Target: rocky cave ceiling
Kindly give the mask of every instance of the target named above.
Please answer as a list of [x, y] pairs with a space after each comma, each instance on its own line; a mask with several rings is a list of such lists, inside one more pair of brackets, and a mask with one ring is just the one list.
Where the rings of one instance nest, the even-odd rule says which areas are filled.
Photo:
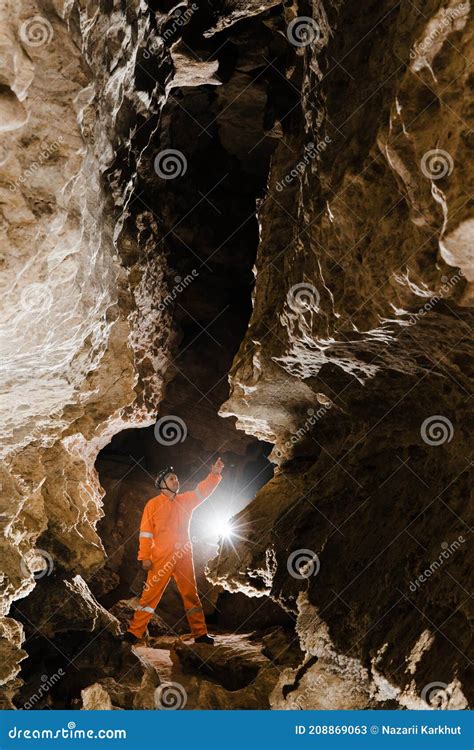
[[[47, 676], [63, 669], [60, 686], [43, 692], [37, 707], [153, 707], [153, 693], [163, 673], [186, 686], [189, 708], [465, 708], [472, 705], [472, 597], [469, 580], [472, 353], [472, 91], [470, 2], [409, 0], [287, 2], [243, 0], [155, 1], [5, 0], [0, 5], [0, 172], [2, 251], [2, 382], [0, 706], [23, 708]], [[176, 591], [170, 590], [149, 632], [177, 658], [147, 667], [115, 642], [140, 583], [136, 561], [137, 530], [143, 505], [154, 492], [154, 471], [171, 462], [190, 487], [218, 454], [226, 461], [225, 483], [212, 504], [195, 515], [199, 535], [221, 502], [241, 533], [234, 541], [201, 542], [196, 558], [207, 617], [222, 634], [222, 644], [205, 672], [196, 651], [174, 645], [169, 629], [180, 614]]]

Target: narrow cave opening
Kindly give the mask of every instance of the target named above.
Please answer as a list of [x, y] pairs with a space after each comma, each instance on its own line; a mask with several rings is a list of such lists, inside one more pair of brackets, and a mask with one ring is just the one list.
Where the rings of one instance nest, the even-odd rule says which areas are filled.
[[[246, 331], [252, 309], [253, 271], [259, 239], [257, 204], [265, 195], [271, 156], [277, 141], [272, 130], [281, 112], [290, 110], [295, 95], [284, 74], [288, 62], [288, 50], [270, 26], [278, 21], [278, 13], [270, 12], [267, 19], [244, 21], [225, 33], [225, 39], [206, 41], [201, 30], [209, 27], [209, 19], [198, 12], [186, 26], [178, 52], [183, 55], [183, 85], [172, 91], [157, 128], [144, 123], [140, 142], [148, 142], [129, 221], [136, 224], [138, 215], [159, 223], [158, 246], [150, 254], [149, 264], [166, 262], [164, 299], [156, 302], [161, 311], [172, 316], [173, 338], [166, 361], [165, 375], [166, 387], [155, 426], [118, 433], [99, 455], [96, 464], [104, 494], [104, 517], [97, 526], [107, 552], [107, 563], [89, 583], [101, 604], [123, 615], [120, 603], [140, 593], [144, 576], [137, 561], [138, 533], [141, 515], [146, 501], [158, 493], [153, 481], [160, 469], [172, 465], [179, 476], [182, 492], [192, 488], [207, 475], [212, 461], [221, 455], [225, 465], [223, 482], [208, 500], [194, 512], [191, 528], [197, 582], [209, 626], [237, 633], [258, 627], [293, 626], [293, 618], [270, 600], [225, 591], [205, 580], [205, 564], [217, 554], [220, 526], [245, 507], [258, 490], [273, 476], [274, 465], [267, 459], [272, 446], [236, 429], [234, 419], [219, 417], [219, 408], [228, 396], [228, 373]], [[172, 581], [156, 608], [165, 625], [177, 633], [189, 632], [178, 590]], [[196, 85], [203, 67], [213, 82]], [[145, 89], [147, 76], [145, 69], [139, 79]]]

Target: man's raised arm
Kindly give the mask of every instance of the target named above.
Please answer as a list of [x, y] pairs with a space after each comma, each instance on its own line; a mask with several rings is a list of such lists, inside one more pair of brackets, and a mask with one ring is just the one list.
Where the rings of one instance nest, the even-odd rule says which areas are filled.
[[201, 503], [209, 497], [216, 488], [222, 479], [222, 475], [221, 473], [224, 466], [220, 456], [212, 466], [209, 475], [203, 480], [199, 482], [195, 490], [185, 494], [189, 496], [189, 500], [186, 498], [192, 508], [198, 507]]

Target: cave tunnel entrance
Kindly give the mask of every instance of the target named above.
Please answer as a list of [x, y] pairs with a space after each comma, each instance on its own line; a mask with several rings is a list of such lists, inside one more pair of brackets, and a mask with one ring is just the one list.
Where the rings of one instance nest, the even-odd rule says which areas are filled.
[[[166, 296], [160, 304], [172, 317], [173, 341], [165, 372], [166, 388], [155, 427], [121, 432], [99, 455], [96, 465], [105, 494], [104, 517], [97, 527], [108, 554], [108, 562], [89, 585], [107, 608], [140, 591], [143, 575], [137, 571], [137, 532], [144, 503], [157, 493], [153, 479], [162, 467], [173, 465], [180, 479], [182, 490], [191, 489], [208, 474], [211, 462], [220, 454], [225, 462], [224, 480], [212, 496], [194, 514], [191, 529], [198, 586], [209, 622], [236, 630], [240, 621], [252, 625], [252, 609], [260, 611], [260, 621], [269, 625], [293, 622], [279, 606], [218, 590], [204, 578], [205, 563], [217, 553], [218, 525], [238, 513], [273, 475], [273, 465], [266, 459], [272, 447], [235, 428], [235, 420], [218, 417], [218, 409], [228, 396], [228, 373], [246, 331], [252, 309], [253, 271], [259, 239], [257, 203], [265, 197], [271, 156], [281, 136], [299, 125], [298, 93], [284, 73], [295, 55], [276, 28], [282, 23], [281, 9], [271, 9], [265, 17], [240, 22], [215, 38], [201, 34], [211, 23], [204, 5], [181, 31], [179, 55], [172, 59], [181, 86], [171, 89], [159, 123], [137, 121], [137, 140], [148, 156], [137, 166], [138, 182], [128, 223], [147, 227], [143, 216], [156, 220], [159, 228], [152, 264], [166, 264]], [[158, 608], [167, 624], [182, 632], [188, 629], [174, 582], [166, 590]], [[153, 55], [143, 58], [136, 85], [149, 92], [156, 84]], [[209, 82], [199, 80], [205, 69]], [[173, 155], [166, 164], [164, 153]]]
[[[145, 575], [137, 559], [139, 526], [143, 508], [148, 500], [159, 493], [154, 484], [157, 472], [165, 466], [172, 465], [180, 478], [181, 492], [194, 489], [198, 482], [206, 477], [211, 463], [219, 454], [224, 460], [223, 480], [218, 488], [193, 514], [190, 532], [194, 540], [193, 549], [197, 581], [208, 623], [238, 630], [239, 624], [235, 608], [239, 601], [244, 621], [250, 618], [246, 628], [251, 628], [252, 608], [261, 608], [262, 601], [250, 599], [242, 594], [226, 592], [207, 581], [204, 574], [205, 564], [216, 555], [223, 525], [247, 505], [257, 492], [273, 475], [273, 464], [266, 458], [272, 446], [250, 439], [241, 454], [226, 450], [210, 452], [195, 438], [189, 434], [182, 443], [166, 447], [156, 442], [155, 429], [151, 427], [140, 430], [129, 430], [117, 435], [99, 456], [96, 465], [105, 494], [104, 501], [104, 515], [97, 527], [107, 553], [107, 563], [88, 583], [103, 607], [111, 608], [120, 600], [140, 595]], [[189, 632], [178, 591], [173, 580], [166, 590], [156, 612], [177, 633]], [[271, 609], [282, 622], [288, 620], [278, 606], [269, 602], [266, 617]]]

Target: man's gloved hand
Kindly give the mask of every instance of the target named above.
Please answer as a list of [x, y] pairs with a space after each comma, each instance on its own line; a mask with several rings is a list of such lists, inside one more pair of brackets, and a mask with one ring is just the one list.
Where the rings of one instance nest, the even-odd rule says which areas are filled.
[[152, 561], [150, 560], [142, 560], [142, 567], [143, 569], [148, 571], [149, 570], [152, 568]]
[[214, 474], [221, 474], [224, 464], [221, 458], [219, 456], [216, 461], [211, 467], [211, 472]]

